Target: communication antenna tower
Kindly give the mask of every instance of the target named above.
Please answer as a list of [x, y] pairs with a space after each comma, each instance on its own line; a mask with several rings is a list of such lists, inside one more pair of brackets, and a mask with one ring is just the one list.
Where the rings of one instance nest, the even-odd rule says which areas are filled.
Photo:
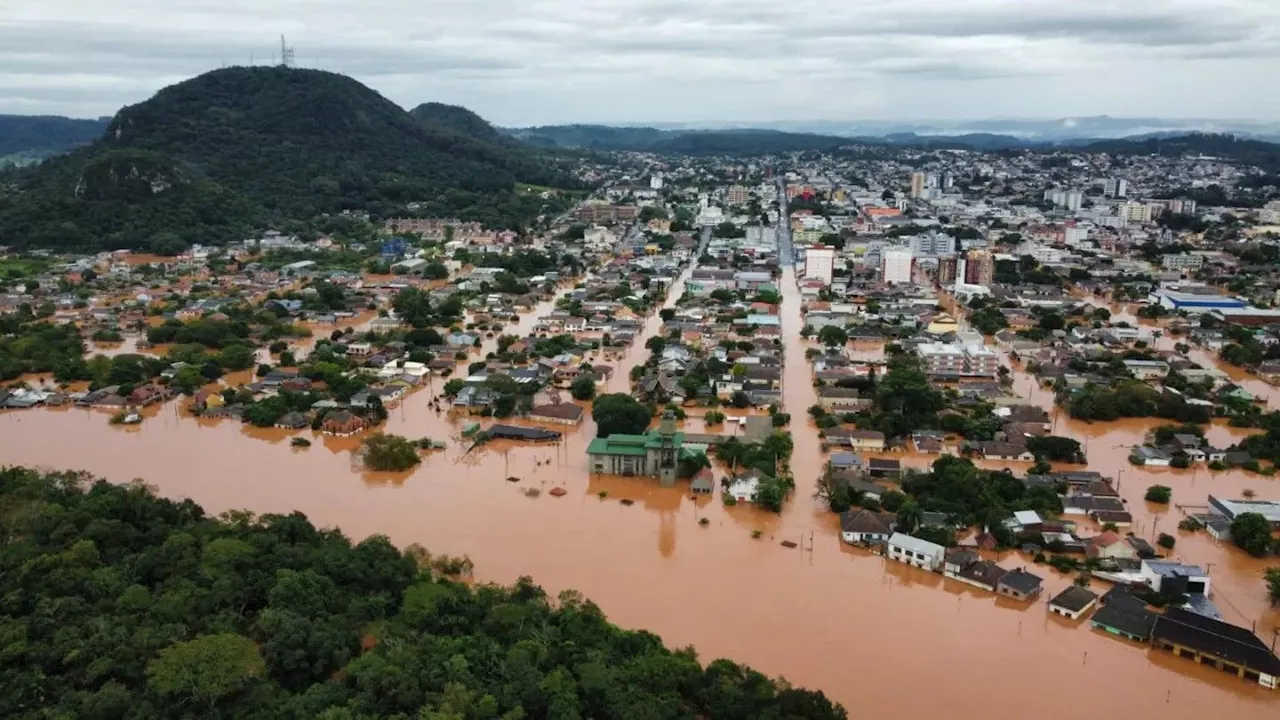
[[285, 36], [282, 33], [281, 38], [281, 66], [291, 68], [295, 66], [295, 54], [294, 49], [286, 44]]

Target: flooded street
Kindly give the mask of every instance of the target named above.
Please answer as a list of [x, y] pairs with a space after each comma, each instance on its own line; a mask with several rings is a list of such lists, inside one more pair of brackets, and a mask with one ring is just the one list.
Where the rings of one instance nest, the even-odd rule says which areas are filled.
[[[110, 426], [101, 412], [72, 408], [0, 414], [0, 457], [6, 463], [90, 471], [118, 482], [140, 477], [170, 498], [191, 497], [212, 513], [243, 507], [259, 513], [302, 511], [317, 525], [338, 526], [354, 538], [381, 532], [401, 546], [417, 542], [435, 553], [470, 556], [480, 580], [507, 583], [527, 574], [552, 593], [575, 587], [601, 606], [614, 622], [658, 633], [670, 647], [694, 645], [704, 662], [722, 655], [831, 695], [855, 716], [911, 717], [1078, 718], [1105, 713], [1195, 719], [1210, 713], [1234, 719], [1275, 717], [1279, 695], [1212, 669], [1107, 636], [1046, 612], [1045, 602], [1072, 581], [1042, 566], [1046, 589], [1034, 604], [1021, 604], [842, 544], [837, 519], [812, 495], [825, 458], [806, 409], [817, 401], [799, 332], [804, 321], [792, 269], [783, 272], [784, 408], [792, 417], [796, 490], [779, 516], [744, 504], [726, 508], [718, 497], [691, 499], [686, 481], [665, 489], [652, 479], [590, 475], [584, 450], [596, 431], [588, 412], [581, 426], [545, 426], [566, 433], [560, 444], [537, 446], [498, 441], [468, 452], [459, 432], [464, 421], [429, 407], [443, 380], [410, 395], [392, 410], [386, 432], [449, 440], [447, 449], [424, 455], [422, 466], [406, 474], [368, 473], [352, 466], [351, 452], [360, 438], [337, 438], [196, 419], [170, 402], [140, 426]], [[1269, 641], [1280, 617], [1267, 603], [1259, 573], [1267, 565], [1207, 538], [1176, 531], [1178, 508], [1149, 506], [1140, 498], [1148, 484], [1172, 486], [1174, 504], [1202, 505], [1208, 492], [1237, 498], [1246, 487], [1262, 498], [1277, 498], [1273, 479], [1245, 473], [1132, 468], [1127, 450], [1160, 421], [1137, 420], [1103, 424], [1080, 423], [1060, 414], [1054, 432], [1088, 442], [1089, 468], [1117, 478], [1142, 536], [1165, 530], [1179, 536], [1175, 557], [1209, 565], [1218, 602], [1227, 620], [1247, 626], [1256, 621], [1259, 635]], [[608, 390], [628, 393], [628, 372], [648, 355], [643, 345], [663, 324], [656, 313], [616, 367]], [[1053, 395], [1016, 370], [1014, 391], [1053, 411]], [[555, 301], [546, 300], [502, 332], [526, 334]], [[1228, 446], [1245, 431], [1214, 425], [1208, 439]], [[310, 449], [291, 448], [288, 439], [301, 434], [314, 440]], [[670, 290], [665, 305], [673, 306], [683, 288], [683, 276]], [[934, 457], [905, 456], [904, 465], [925, 467]], [[1027, 562], [1008, 553], [1001, 564], [1013, 568]], [[477, 359], [495, 347], [497, 339], [487, 338]], [[568, 491], [563, 498], [547, 494], [555, 486]], [[691, 417], [685, 429], [702, 429]]]

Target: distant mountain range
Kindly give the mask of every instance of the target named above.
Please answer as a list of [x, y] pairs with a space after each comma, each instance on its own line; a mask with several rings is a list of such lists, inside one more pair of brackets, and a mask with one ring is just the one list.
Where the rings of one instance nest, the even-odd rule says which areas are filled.
[[743, 124], [737, 123], [707, 123], [695, 124], [661, 123], [643, 125], [663, 130], [739, 130], [746, 127], [790, 132], [820, 134], [847, 137], [942, 136], [995, 135], [1007, 136], [1028, 142], [1055, 142], [1184, 135], [1194, 133], [1231, 134], [1272, 141], [1280, 141], [1280, 122], [1217, 119], [1119, 118], [1103, 115], [1045, 120], [1005, 119], [988, 119], [965, 121], [790, 121]]
[[565, 125], [507, 129], [512, 136], [530, 144], [546, 147], [703, 155], [736, 154], [744, 155], [813, 150], [829, 151], [854, 145], [932, 149], [964, 149], [988, 151], [1023, 150], [1050, 152], [1060, 149], [1078, 149], [1125, 154], [1203, 154], [1255, 164], [1270, 172], [1280, 169], [1280, 144], [1271, 140], [1272, 136], [1169, 130], [1116, 138], [1091, 136], [1055, 139], [1031, 139], [1011, 135], [979, 132], [949, 135], [922, 134], [911, 132], [851, 136], [788, 131], [764, 128], [682, 129], [646, 127], [620, 127], [596, 125]]

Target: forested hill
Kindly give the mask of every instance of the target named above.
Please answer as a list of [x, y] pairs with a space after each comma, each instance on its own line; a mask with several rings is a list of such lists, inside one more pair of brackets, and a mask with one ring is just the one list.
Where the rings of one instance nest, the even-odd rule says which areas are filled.
[[463, 107], [437, 103], [424, 103], [411, 110], [410, 114], [435, 145], [453, 149], [462, 154], [479, 159], [503, 169], [521, 181], [535, 185], [578, 189], [579, 184], [567, 167], [559, 164], [560, 160], [545, 148], [538, 148], [520, 141], [502, 132], [473, 112]]
[[526, 578], [511, 587], [472, 586], [445, 578], [466, 563], [399, 551], [381, 536], [353, 544], [335, 530], [319, 530], [299, 514], [253, 518], [242, 512], [213, 520], [190, 500], [179, 503], [155, 498], [143, 485], [116, 486], [72, 474], [0, 469], [0, 635], [0, 717], [17, 720], [58, 717], [155, 719], [412, 718], [439, 720], [493, 718], [682, 718], [792, 720], [847, 717], [821, 693], [793, 689], [730, 661], [716, 660], [703, 668], [689, 650], [670, 651], [651, 633], [627, 631], [610, 624], [595, 605], [569, 591], [553, 601]]
[[101, 136], [107, 125], [106, 119], [77, 119], [58, 116], [34, 116], [0, 115], [0, 158], [21, 153], [27, 153], [39, 157], [65, 151], [78, 146], [88, 144]]
[[377, 215], [400, 214], [408, 202], [426, 202], [428, 211], [507, 228], [529, 220], [543, 206], [540, 197], [516, 192], [517, 172], [533, 173], [529, 183], [556, 178], [555, 170], [538, 173], [536, 162], [510, 167], [495, 161], [501, 153], [489, 142], [429, 131], [406, 111], [350, 77], [317, 70], [256, 66], [225, 68], [167, 87], [145, 102], [120, 110], [98, 142], [0, 180], [0, 245], [59, 247], [149, 247], [157, 243], [190, 242], [215, 243], [249, 236], [257, 228], [349, 209], [367, 210]]
[[1227, 134], [1193, 133], [1174, 137], [1109, 140], [1094, 142], [1084, 146], [1084, 150], [1122, 155], [1152, 155], [1181, 156], [1190, 154], [1217, 157], [1259, 167], [1270, 173], [1280, 172], [1280, 144], [1253, 139], [1242, 138]]

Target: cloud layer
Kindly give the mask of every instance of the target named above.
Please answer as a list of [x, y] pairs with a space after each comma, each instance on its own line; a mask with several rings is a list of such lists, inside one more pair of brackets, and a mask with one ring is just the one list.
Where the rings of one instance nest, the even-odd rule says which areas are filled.
[[429, 99], [465, 105], [504, 125], [574, 122], [717, 121], [755, 122], [796, 119], [1038, 117], [1093, 114], [1280, 119], [1280, 95], [1267, 91], [1280, 69], [1280, 0], [807, 0], [417, 0], [129, 0], [124, 7], [87, 0], [40, 0], [0, 13], [0, 112], [107, 116], [173, 82], [224, 65], [277, 61], [281, 32], [297, 50], [297, 63], [352, 75], [407, 108]]

